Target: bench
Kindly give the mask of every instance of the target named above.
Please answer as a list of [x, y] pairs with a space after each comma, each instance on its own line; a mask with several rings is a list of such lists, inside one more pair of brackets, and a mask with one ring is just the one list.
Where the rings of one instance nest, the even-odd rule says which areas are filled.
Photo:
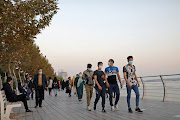
[[1, 110], [1, 120], [10, 120], [10, 118], [9, 118], [12, 108], [17, 107], [21, 107], [21, 104], [11, 104], [11, 102], [8, 102], [6, 98], [5, 91], [3, 90], [1, 91], [0, 92], [0, 96]]

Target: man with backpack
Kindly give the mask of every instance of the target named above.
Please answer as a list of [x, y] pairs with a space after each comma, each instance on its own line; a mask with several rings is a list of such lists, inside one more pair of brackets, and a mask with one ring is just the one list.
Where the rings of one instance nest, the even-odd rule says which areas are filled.
[[92, 66], [91, 64], [87, 64], [87, 71], [86, 69], [83, 73], [83, 77], [82, 77], [84, 81], [85, 79], [85, 84], [87, 99], [87, 107], [88, 111], [91, 111], [90, 104], [90, 102], [92, 97], [94, 84], [93, 77], [93, 73], [94, 73], [92, 69], [91, 70]]

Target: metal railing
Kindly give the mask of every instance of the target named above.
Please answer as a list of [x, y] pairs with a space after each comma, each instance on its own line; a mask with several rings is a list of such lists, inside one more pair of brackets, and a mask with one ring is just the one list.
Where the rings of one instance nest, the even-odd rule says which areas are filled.
[[[140, 95], [142, 98], [143, 99], [151, 99], [162, 100], [163, 102], [167, 101], [171, 101], [180, 102], [180, 74], [172, 74], [168, 75], [162, 75], [150, 76], [138, 77], [138, 78], [140, 85], [139, 89], [140, 93]], [[127, 95], [126, 91], [126, 87], [123, 87], [122, 91], [121, 89], [121, 94], [122, 96], [126, 96]], [[136, 95], [132, 94], [133, 97], [136, 97], [134, 96]], [[122, 80], [124, 80], [123, 78]]]

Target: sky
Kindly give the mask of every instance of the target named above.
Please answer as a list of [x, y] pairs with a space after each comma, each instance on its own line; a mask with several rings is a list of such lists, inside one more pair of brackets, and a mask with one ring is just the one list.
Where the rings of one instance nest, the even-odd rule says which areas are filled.
[[115, 62], [115, 66], [119, 68], [121, 77], [123, 75], [122, 70], [123, 66], [127, 64], [127, 56], [132, 55], [134, 58], [134, 64], [136, 68], [138, 76], [170, 74], [180, 73], [180, 0], [59, 0], [59, 11], [53, 18], [50, 26], [45, 28], [42, 33], [37, 36], [36, 43], [40, 48], [41, 52], [46, 55], [56, 72], [63, 70], [70, 76], [74, 75], [85, 70], [88, 63], [93, 65], [93, 70], [97, 69], [97, 62], [101, 61], [104, 63], [103, 70], [108, 66], [108, 60], [112, 58]]

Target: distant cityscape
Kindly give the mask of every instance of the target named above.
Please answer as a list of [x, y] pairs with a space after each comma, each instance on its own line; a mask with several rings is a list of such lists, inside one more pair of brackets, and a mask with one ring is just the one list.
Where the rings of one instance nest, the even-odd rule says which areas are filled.
[[68, 78], [68, 73], [63, 71], [62, 69], [60, 73], [58, 70], [58, 76], [62, 77], [64, 79], [62, 80], [67, 80]]

